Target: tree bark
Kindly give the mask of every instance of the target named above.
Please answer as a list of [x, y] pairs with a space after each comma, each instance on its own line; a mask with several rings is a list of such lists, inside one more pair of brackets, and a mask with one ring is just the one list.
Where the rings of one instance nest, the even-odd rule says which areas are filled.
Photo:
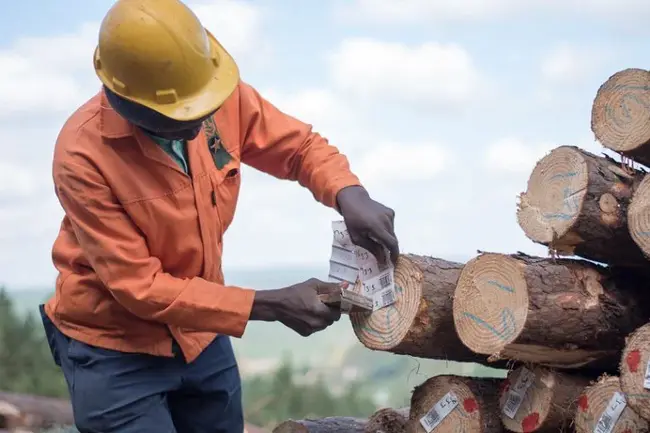
[[272, 433], [363, 433], [368, 420], [349, 417], [328, 417], [326, 418], [311, 420], [291, 420], [283, 422], [274, 429]]
[[[436, 407], [440, 421], [433, 431], [437, 433], [455, 433], [459, 431], [467, 433], [503, 433], [503, 428], [499, 418], [499, 407], [498, 398], [500, 385], [504, 380], [492, 379], [478, 379], [447, 375], [440, 375], [429, 379], [414, 389], [411, 400], [410, 413], [406, 433], [428, 433], [422, 424], [421, 419], [431, 413], [432, 408]], [[448, 404], [450, 395], [457, 402], [456, 406], [443, 417], [444, 409], [436, 404]]]
[[559, 432], [572, 431], [571, 427], [578, 399], [591, 380], [587, 377], [570, 375], [539, 366], [533, 367], [522, 366], [510, 371], [500, 397], [500, 416], [503, 424], [507, 430], [517, 433], [546, 432]]
[[492, 359], [510, 359], [558, 368], [588, 368], [599, 371], [616, 371], [626, 335], [648, 321], [648, 312], [641, 307], [648, 302], [647, 276], [629, 270], [621, 271], [616, 268], [607, 268], [584, 260], [536, 258], [521, 253], [512, 255], [484, 253], [468, 262], [460, 276], [454, 298], [454, 317], [456, 329], [462, 342], [473, 351], [487, 355]]
[[[586, 388], [583, 394], [579, 397], [574, 419], [574, 425], [577, 433], [594, 433], [596, 427], [599, 421], [605, 421], [609, 412], [608, 408], [618, 404], [612, 399], [618, 392], [618, 398], [624, 401], [625, 397], [620, 387], [619, 378], [614, 376], [609, 377], [603, 376], [598, 382]], [[610, 423], [614, 423], [611, 433], [648, 433], [648, 423], [635, 412], [627, 404], [620, 414], [618, 420], [612, 419]]]
[[643, 179], [644, 173], [638, 170], [625, 170], [610, 157], [599, 157], [573, 146], [560, 146], [538, 162], [528, 181], [527, 191], [521, 194], [517, 215], [518, 223], [528, 237], [534, 242], [548, 246], [552, 253], [560, 255], [575, 255], [598, 262], [617, 265], [648, 267], [648, 262], [641, 250], [633, 240], [627, 227], [627, 210], [634, 190]]
[[626, 345], [621, 357], [620, 369], [620, 383], [622, 391], [626, 394], [629, 406], [637, 413], [646, 420], [650, 420], [650, 384], [645, 385], [645, 377], [647, 369], [650, 363], [650, 322], [639, 328], [628, 337]]
[[22, 427], [35, 428], [47, 428], [58, 425], [72, 425], [74, 422], [71, 404], [68, 400], [53, 398], [12, 393], [0, 392], [0, 401], [13, 406], [22, 414]]
[[629, 68], [618, 72], [613, 75], [598, 89], [592, 108], [591, 128], [597, 140], [604, 146], [646, 166], [650, 166], [650, 71], [634, 68]]
[[486, 357], [473, 352], [463, 345], [457, 335], [454, 328], [452, 308], [452, 300], [457, 281], [463, 266], [462, 264], [435, 258], [409, 254], [400, 256], [394, 274], [397, 302], [392, 305], [371, 313], [366, 312], [349, 314], [355, 334], [360, 342], [369, 349], [378, 350], [430, 359], [445, 359], [462, 362], [488, 363]]
[[376, 411], [368, 420], [368, 422], [365, 427], [364, 433], [405, 433], [409, 415], [409, 407], [398, 409], [386, 408]]

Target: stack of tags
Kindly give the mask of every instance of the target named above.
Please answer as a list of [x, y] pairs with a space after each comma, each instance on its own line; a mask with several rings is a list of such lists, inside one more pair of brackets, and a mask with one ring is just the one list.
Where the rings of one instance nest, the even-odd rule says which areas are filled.
[[[353, 285], [360, 279], [362, 286], [362, 295], [373, 300], [373, 311], [377, 310], [392, 304], [396, 301], [394, 282], [394, 267], [390, 261], [384, 266], [380, 267], [375, 257], [367, 250], [352, 243], [346, 227], [344, 221], [333, 221], [332, 226], [333, 234], [332, 251], [330, 262], [329, 280], [333, 282], [348, 282]], [[385, 257], [389, 257], [388, 249]]]

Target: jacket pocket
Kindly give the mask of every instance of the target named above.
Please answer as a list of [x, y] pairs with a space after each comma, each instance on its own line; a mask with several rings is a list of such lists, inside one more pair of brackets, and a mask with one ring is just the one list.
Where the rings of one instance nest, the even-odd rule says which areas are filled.
[[221, 232], [224, 233], [229, 227], [233, 221], [237, 205], [241, 182], [240, 163], [236, 160], [231, 160], [223, 169], [223, 173], [218, 173], [212, 172], [211, 177], [213, 188], [211, 200], [213, 205], [218, 213], [219, 219], [221, 223]]

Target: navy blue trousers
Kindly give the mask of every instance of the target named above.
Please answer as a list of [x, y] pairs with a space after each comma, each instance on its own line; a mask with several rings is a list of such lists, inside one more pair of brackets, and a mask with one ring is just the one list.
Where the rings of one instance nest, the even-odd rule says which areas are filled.
[[41, 315], [47, 338], [55, 361], [62, 369], [70, 392], [76, 427], [82, 433], [242, 433], [244, 428], [241, 394], [241, 381], [230, 339], [226, 336], [218, 336], [195, 361], [187, 364], [181, 356], [172, 358], [126, 353], [91, 346], [66, 336], [58, 330], [45, 314], [41, 305]]

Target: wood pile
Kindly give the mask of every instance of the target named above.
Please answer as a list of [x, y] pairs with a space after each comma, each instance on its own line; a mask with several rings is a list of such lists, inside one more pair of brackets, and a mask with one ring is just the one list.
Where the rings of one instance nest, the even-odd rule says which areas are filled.
[[357, 339], [369, 349], [416, 357], [479, 363], [509, 370], [506, 379], [489, 379], [443, 375], [432, 377], [413, 390], [409, 408], [381, 410], [366, 420], [338, 418], [286, 422], [276, 428], [275, 433], [305, 432], [488, 433], [515, 432], [644, 433], [649, 431], [650, 411], [650, 202], [650, 176], [642, 165], [650, 168], [650, 71], [628, 68], [611, 76], [597, 91], [593, 104], [591, 128], [598, 142], [621, 158], [594, 154], [574, 146], [560, 146], [539, 160], [529, 177], [526, 191], [521, 194], [517, 209], [517, 222], [530, 241], [548, 247], [548, 257], [535, 257], [519, 252], [512, 254], [482, 252], [464, 264], [409, 254], [400, 255], [395, 272], [397, 303], [371, 313], [350, 313], [350, 317]]

